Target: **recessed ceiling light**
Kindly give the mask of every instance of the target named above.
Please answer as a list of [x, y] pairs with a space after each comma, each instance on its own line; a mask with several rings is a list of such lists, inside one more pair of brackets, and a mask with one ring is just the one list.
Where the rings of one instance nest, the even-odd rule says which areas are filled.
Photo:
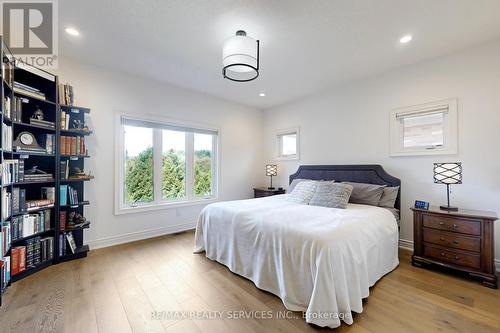
[[264, 93], [259, 93], [260, 98], [261, 97], [265, 97], [267, 95]]
[[79, 31], [74, 28], [70, 27], [68, 27], [65, 29], [66, 33], [67, 33], [73, 36], [78, 36], [80, 35]]
[[400, 43], [405, 44], [411, 41], [412, 40], [412, 36], [410, 35], [406, 35], [404, 36], [400, 39]]

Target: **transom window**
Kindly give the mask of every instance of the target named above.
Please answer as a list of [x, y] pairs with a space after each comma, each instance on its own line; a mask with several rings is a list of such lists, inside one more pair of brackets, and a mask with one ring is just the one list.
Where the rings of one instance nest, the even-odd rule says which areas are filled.
[[276, 141], [277, 159], [282, 160], [286, 160], [299, 159], [299, 128], [293, 128], [291, 129], [277, 131], [276, 136]]
[[121, 116], [120, 121], [120, 143], [118, 149], [119, 155], [118, 206], [117, 213], [150, 208], [160, 208], [167, 205], [204, 201], [217, 198], [217, 156], [218, 134], [217, 130], [199, 128], [130, 118]]
[[447, 154], [457, 154], [457, 105], [456, 100], [446, 100], [442, 101], [398, 109], [393, 111], [391, 115], [391, 156], [418, 155]]

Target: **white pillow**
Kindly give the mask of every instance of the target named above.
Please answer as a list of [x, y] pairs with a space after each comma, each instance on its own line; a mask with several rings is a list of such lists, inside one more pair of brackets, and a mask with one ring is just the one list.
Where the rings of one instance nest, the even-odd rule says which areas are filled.
[[301, 204], [308, 204], [316, 191], [317, 183], [316, 181], [312, 181], [306, 180], [308, 181], [303, 181], [298, 183], [294, 188], [292, 192], [287, 196], [287, 200], [293, 202]]

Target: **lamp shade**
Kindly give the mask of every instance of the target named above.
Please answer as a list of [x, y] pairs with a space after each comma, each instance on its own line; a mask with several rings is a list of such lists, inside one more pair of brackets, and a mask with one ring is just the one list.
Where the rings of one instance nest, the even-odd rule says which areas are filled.
[[266, 165], [266, 176], [277, 176], [277, 165]]
[[223, 77], [234, 81], [243, 82], [250, 81], [258, 77], [259, 73], [259, 41], [247, 36], [245, 31], [239, 30], [236, 35], [226, 40], [223, 46], [222, 63], [223, 61]]
[[461, 162], [455, 162], [453, 163], [434, 163], [434, 183], [443, 184], [462, 184], [462, 167]]

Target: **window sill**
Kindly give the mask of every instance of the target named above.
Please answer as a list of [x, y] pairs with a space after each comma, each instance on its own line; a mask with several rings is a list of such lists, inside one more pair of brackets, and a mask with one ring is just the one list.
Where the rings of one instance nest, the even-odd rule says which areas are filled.
[[295, 155], [291, 156], [278, 156], [274, 159], [281, 161], [287, 161], [298, 160], [300, 159], [298, 155]]
[[120, 207], [115, 209], [115, 215], [122, 215], [127, 214], [147, 212], [160, 210], [171, 209], [182, 207], [205, 205], [219, 201], [217, 198], [201, 198], [197, 199], [188, 201], [181, 201], [150, 204], [139, 205], [135, 207]]

